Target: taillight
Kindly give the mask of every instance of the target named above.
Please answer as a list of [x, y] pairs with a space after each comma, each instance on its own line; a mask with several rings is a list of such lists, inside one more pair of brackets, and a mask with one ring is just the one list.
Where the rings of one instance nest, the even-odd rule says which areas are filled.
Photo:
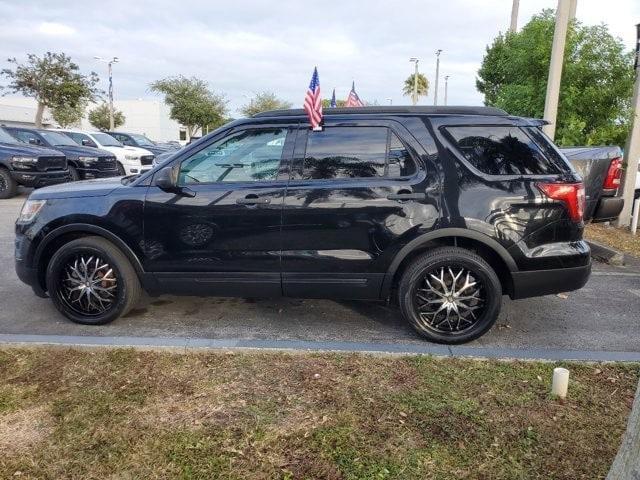
[[604, 182], [603, 189], [619, 189], [622, 173], [622, 159], [618, 157], [613, 159], [610, 163], [609, 168]]
[[586, 200], [584, 186], [582, 182], [572, 183], [544, 183], [540, 182], [535, 185], [549, 198], [557, 201], [562, 202], [566, 205], [570, 218], [576, 222], [582, 222]]

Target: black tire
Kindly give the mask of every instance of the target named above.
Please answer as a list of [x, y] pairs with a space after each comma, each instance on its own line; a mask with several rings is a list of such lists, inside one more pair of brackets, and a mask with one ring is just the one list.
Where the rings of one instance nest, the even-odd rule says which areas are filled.
[[123, 166], [119, 161], [117, 164], [117, 168], [118, 176], [126, 176], [126, 172]]
[[[138, 302], [142, 291], [136, 272], [127, 257], [115, 245], [100, 237], [90, 236], [71, 241], [56, 251], [46, 269], [46, 284], [49, 295], [57, 309], [73, 322], [92, 325], [100, 325], [108, 323], [129, 312]], [[80, 276], [73, 273], [71, 265], [82, 271], [76, 260], [84, 261], [92, 267], [93, 261], [85, 261], [90, 258], [101, 264], [108, 264], [98, 273], [93, 273], [91, 281], [95, 282], [86, 296], [80, 294], [82, 302], [73, 297], [76, 293], [69, 293], [69, 282], [75, 282], [74, 287], [81, 283]], [[102, 290], [102, 300], [110, 303], [110, 307], [102, 311], [95, 302], [96, 310], [83, 306], [94, 291], [93, 287]], [[105, 290], [110, 290], [111, 295], [104, 293]], [[112, 270], [107, 280], [108, 269]], [[98, 300], [101, 306], [103, 302]], [[94, 294], [93, 299], [98, 297]]]
[[68, 166], [69, 174], [69, 180], [72, 182], [78, 181], [80, 180], [80, 176], [78, 171], [74, 166], [70, 165]]
[[0, 168], [0, 199], [8, 199], [14, 197], [17, 193], [17, 188], [18, 186], [16, 182], [11, 176], [10, 172], [5, 168]]
[[[500, 311], [502, 296], [501, 283], [492, 267], [480, 256], [466, 249], [455, 247], [441, 247], [432, 250], [416, 258], [403, 273], [398, 286], [399, 304], [403, 316], [420, 335], [433, 342], [449, 344], [465, 343], [481, 336], [489, 330], [495, 322]], [[453, 278], [461, 272], [459, 277]]]

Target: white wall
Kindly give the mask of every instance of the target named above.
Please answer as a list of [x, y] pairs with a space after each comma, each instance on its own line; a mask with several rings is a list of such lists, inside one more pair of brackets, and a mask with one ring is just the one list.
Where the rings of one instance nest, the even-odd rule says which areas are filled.
[[[0, 124], [30, 126], [34, 126], [34, 122], [37, 108], [37, 104], [33, 98], [7, 96], [5, 97], [0, 97]], [[48, 109], [45, 109], [43, 117], [43, 124], [46, 126], [53, 125], [54, 122]]]

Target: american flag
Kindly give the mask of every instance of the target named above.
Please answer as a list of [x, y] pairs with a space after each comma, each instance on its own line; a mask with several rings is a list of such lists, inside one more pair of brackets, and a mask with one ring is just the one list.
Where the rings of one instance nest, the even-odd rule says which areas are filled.
[[355, 90], [355, 82], [352, 82], [352, 87], [345, 105], [347, 107], [362, 107], [365, 105], [364, 104], [360, 99]]
[[315, 67], [304, 101], [304, 108], [309, 118], [313, 130], [322, 130], [321, 124], [323, 116], [321, 96], [320, 95], [320, 85], [317, 67]]

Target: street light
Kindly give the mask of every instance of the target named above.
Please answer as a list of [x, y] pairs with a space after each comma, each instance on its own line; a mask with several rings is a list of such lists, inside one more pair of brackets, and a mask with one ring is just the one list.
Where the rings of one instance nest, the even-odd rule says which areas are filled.
[[445, 107], [448, 103], [448, 80], [450, 77], [450, 75], [447, 75], [443, 78], [445, 79], [445, 83], [444, 102]]
[[438, 96], [438, 91], [439, 69], [439, 61], [440, 55], [443, 50], [439, 48], [436, 52], [436, 74], [435, 78], [434, 99], [434, 106], [437, 106]]
[[118, 57], [114, 57], [110, 60], [106, 60], [99, 56], [94, 56], [94, 60], [95, 59], [102, 62], [107, 63], [108, 67], [109, 87], [108, 91], [109, 101], [109, 116], [110, 130], [114, 130], [114, 120], [113, 97], [113, 93], [112, 70], [112, 64], [119, 61]]
[[418, 65], [419, 59], [415, 57], [411, 57], [408, 61], [415, 63], [415, 66], [414, 81], [412, 99], [413, 105], [416, 105], [418, 100]]

